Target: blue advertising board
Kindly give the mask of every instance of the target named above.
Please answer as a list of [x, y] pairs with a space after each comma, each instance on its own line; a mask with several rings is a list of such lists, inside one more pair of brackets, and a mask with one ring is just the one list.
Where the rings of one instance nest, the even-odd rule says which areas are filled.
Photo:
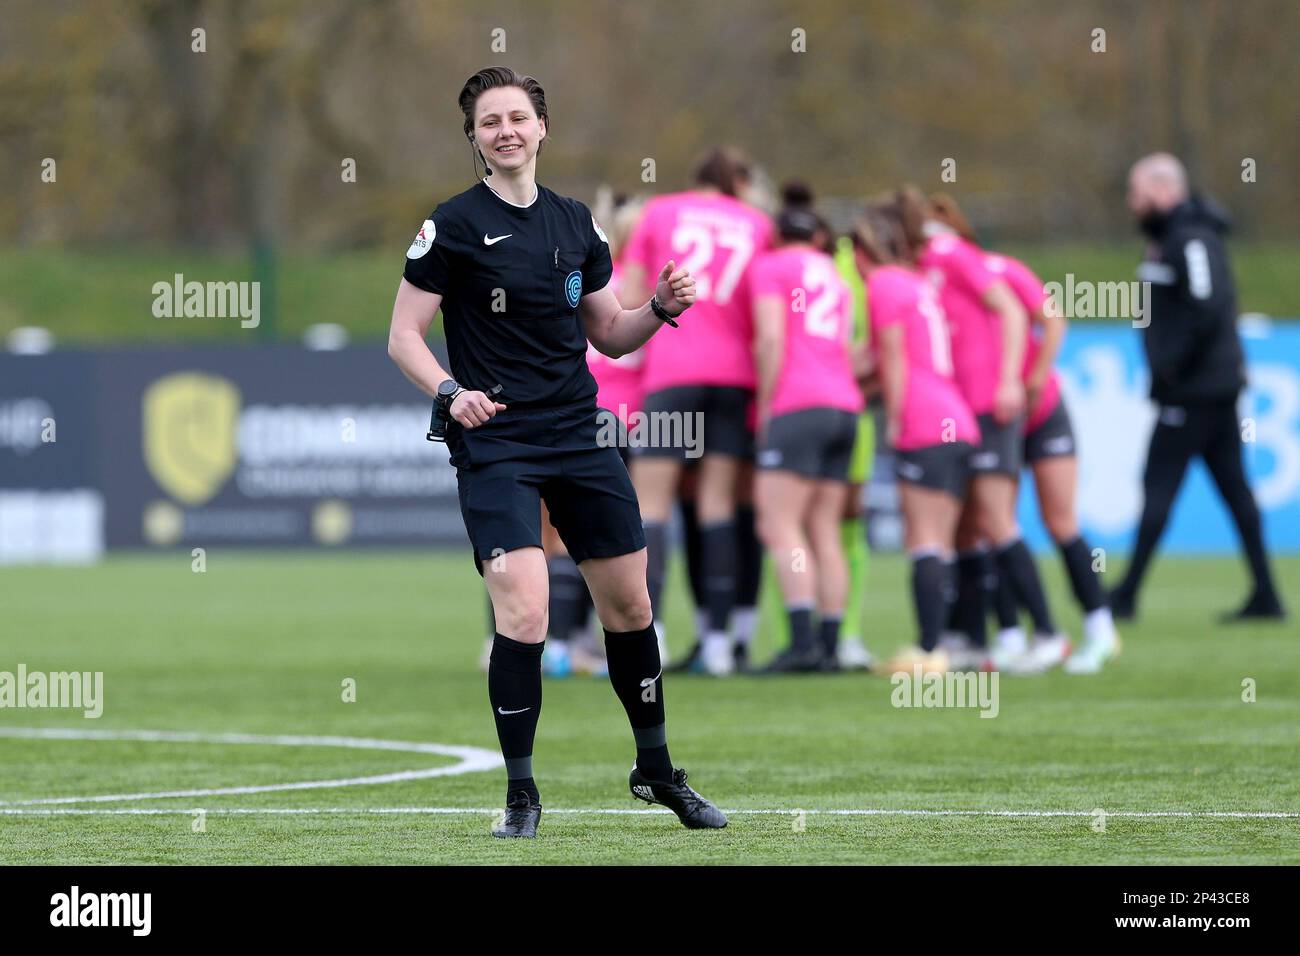
[[[1079, 516], [1091, 544], [1121, 553], [1131, 550], [1142, 506], [1142, 474], [1156, 409], [1147, 397], [1149, 378], [1138, 330], [1119, 324], [1073, 325], [1057, 360], [1064, 394], [1075, 429], [1079, 458]], [[1300, 323], [1256, 321], [1244, 318], [1240, 326], [1248, 367], [1248, 386], [1239, 403], [1246, 469], [1263, 516], [1266, 541], [1277, 551], [1300, 552]], [[1163, 553], [1224, 554], [1238, 550], [1235, 529], [1203, 463], [1197, 460], [1188, 471], [1161, 543]], [[1039, 518], [1031, 478], [1026, 474], [1019, 505], [1019, 516], [1028, 541], [1038, 550], [1051, 544]]]

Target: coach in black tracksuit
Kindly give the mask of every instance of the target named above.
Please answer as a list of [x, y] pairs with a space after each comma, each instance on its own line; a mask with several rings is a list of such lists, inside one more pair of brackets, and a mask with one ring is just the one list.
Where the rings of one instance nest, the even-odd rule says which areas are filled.
[[1152, 243], [1137, 275], [1150, 289], [1143, 340], [1151, 375], [1151, 397], [1158, 405], [1158, 419], [1151, 439], [1144, 476], [1145, 500], [1135, 549], [1124, 580], [1112, 595], [1113, 614], [1127, 619], [1135, 613], [1137, 592], [1191, 459], [1201, 455], [1236, 524], [1254, 581], [1254, 590], [1245, 605], [1222, 619], [1276, 618], [1285, 616], [1270, 574], [1262, 534], [1260, 514], [1244, 472], [1237, 400], [1245, 382], [1245, 359], [1236, 328], [1236, 296], [1223, 236], [1229, 225], [1226, 215], [1211, 203], [1188, 192], [1183, 166], [1170, 154], [1154, 154], [1139, 161], [1130, 173], [1128, 205]]

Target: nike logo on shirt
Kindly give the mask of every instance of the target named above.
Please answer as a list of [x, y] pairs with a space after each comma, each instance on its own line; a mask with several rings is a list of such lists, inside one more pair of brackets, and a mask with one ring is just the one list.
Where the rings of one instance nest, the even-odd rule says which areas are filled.
[[490, 238], [485, 233], [483, 241], [485, 245], [490, 246], [506, 238], [510, 238], [513, 234], [508, 234]]
[[521, 713], [531, 709], [531, 707], [527, 707], [515, 710], [506, 710], [498, 706], [497, 710], [500, 715], [511, 715]]

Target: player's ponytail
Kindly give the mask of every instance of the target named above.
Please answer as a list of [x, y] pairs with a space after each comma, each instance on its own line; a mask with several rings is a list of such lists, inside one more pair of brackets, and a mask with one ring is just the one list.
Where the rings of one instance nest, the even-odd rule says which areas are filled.
[[695, 171], [695, 181], [697, 185], [710, 186], [731, 197], [738, 197], [751, 178], [751, 163], [744, 153], [733, 147], [723, 146], [712, 149], [697, 163]]
[[800, 180], [791, 180], [782, 185], [781, 191], [783, 204], [776, 218], [777, 231], [782, 240], [788, 242], [810, 242], [820, 233], [824, 236], [829, 236], [829, 229], [824, 221], [813, 209], [813, 193], [808, 184]]
[[913, 261], [927, 242], [926, 221], [935, 217], [923, 193], [914, 186], [905, 185], [895, 192], [891, 205], [893, 214], [896, 218], [908, 251], [906, 258]]
[[929, 203], [935, 219], [948, 226], [964, 239], [973, 243], [977, 241], [975, 231], [953, 197], [946, 193], [932, 193], [929, 198]]

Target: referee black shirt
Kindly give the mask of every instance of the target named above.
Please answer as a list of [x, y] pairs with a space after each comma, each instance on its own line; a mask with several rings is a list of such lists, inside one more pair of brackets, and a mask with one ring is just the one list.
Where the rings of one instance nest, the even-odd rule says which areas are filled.
[[452, 375], [463, 388], [486, 391], [499, 383], [503, 388], [499, 400], [513, 410], [594, 404], [597, 387], [586, 363], [587, 340], [576, 310], [581, 297], [607, 285], [613, 268], [606, 239], [585, 204], [538, 185], [536, 199], [525, 207], [507, 201], [481, 182], [437, 206], [408, 249], [403, 278], [420, 289], [440, 295]]
[[1143, 339], [1151, 373], [1151, 397], [1161, 405], [1180, 405], [1233, 400], [1245, 384], [1244, 355], [1236, 329], [1236, 297], [1230, 265], [1222, 237], [1230, 225], [1227, 215], [1210, 201], [1194, 195], [1166, 213], [1147, 216], [1140, 226], [1154, 241], [1147, 258], [1137, 269], [1138, 279], [1151, 283], [1148, 320]]

